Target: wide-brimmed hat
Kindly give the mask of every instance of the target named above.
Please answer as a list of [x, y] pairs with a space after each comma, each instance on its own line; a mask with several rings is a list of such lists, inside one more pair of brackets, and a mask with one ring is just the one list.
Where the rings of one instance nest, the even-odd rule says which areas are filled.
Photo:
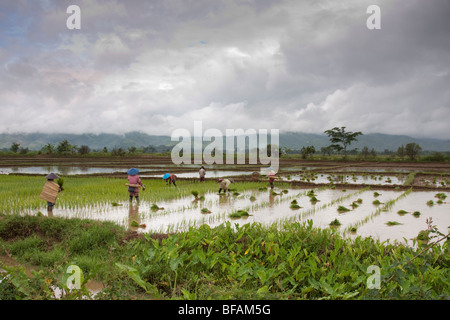
[[164, 180], [170, 177], [170, 173], [167, 173], [163, 175], [163, 178]]
[[49, 174], [45, 177], [48, 181], [49, 180], [59, 179], [59, 176], [54, 173], [51, 173]]
[[132, 175], [137, 175], [139, 172], [140, 171], [136, 168], [132, 168], [128, 170], [127, 173], [129, 175], [134, 176]]

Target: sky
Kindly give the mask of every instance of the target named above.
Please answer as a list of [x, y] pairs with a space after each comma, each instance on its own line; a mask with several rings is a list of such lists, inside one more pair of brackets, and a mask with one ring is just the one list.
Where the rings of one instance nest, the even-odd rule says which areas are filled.
[[[0, 133], [123, 133], [137, 131], [157, 135], [170, 135], [174, 130], [183, 128], [193, 132], [194, 121], [202, 121], [202, 129], [260, 129], [314, 133], [321, 133], [331, 128], [344, 126], [350, 131], [408, 135], [419, 138], [450, 139], [450, 0], [305, 0], [41, 0], [1, 0], [0, 8]], [[371, 4], [380, 7], [380, 29], [369, 29], [366, 22], [376, 16], [366, 10]], [[80, 9], [79, 20], [66, 8], [76, 4]], [[80, 21], [80, 29], [67, 28], [67, 21]]]

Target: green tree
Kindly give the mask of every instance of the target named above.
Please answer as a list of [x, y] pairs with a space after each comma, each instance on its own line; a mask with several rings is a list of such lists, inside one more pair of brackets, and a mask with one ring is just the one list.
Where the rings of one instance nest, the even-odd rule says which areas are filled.
[[89, 154], [91, 151], [89, 147], [90, 146], [85, 145], [81, 145], [79, 149], [78, 148], [78, 153], [82, 155]]
[[398, 146], [397, 152], [397, 156], [399, 156], [403, 161], [403, 159], [405, 155], [405, 148], [402, 144], [399, 148]]
[[61, 141], [56, 148], [57, 153], [60, 154], [68, 154], [72, 152], [72, 147], [69, 142], [69, 141], [65, 139], [66, 140]]
[[366, 146], [365, 145], [361, 151], [361, 155], [363, 158], [367, 158], [369, 155], [369, 148]]
[[323, 154], [327, 154], [329, 156], [332, 154], [333, 150], [334, 149], [330, 146], [326, 146], [328, 147], [321, 147], [321, 153]]
[[302, 159], [307, 159], [309, 155], [311, 155], [315, 153], [316, 151], [314, 146], [309, 146], [305, 147], [303, 146], [300, 151], [301, 151], [301, 155]]
[[324, 133], [328, 135], [332, 144], [329, 146], [332, 148], [339, 152], [339, 151], [343, 151], [344, 157], [345, 159], [347, 155], [347, 146], [351, 144], [353, 141], [357, 141], [356, 137], [363, 134], [360, 132], [346, 132], [345, 129], [346, 127], [337, 128], [339, 127], [334, 127], [333, 129], [327, 130]]
[[46, 154], [53, 154], [55, 150], [55, 146], [53, 144], [49, 143], [47, 144], [46, 145], [42, 147], [41, 151]]
[[15, 153], [17, 153], [19, 150], [20, 144], [15, 142], [11, 145], [10, 150], [11, 151]]
[[416, 158], [422, 150], [422, 149], [418, 144], [414, 143], [408, 143], [405, 147], [405, 153], [410, 159], [411, 160], [415, 160]]

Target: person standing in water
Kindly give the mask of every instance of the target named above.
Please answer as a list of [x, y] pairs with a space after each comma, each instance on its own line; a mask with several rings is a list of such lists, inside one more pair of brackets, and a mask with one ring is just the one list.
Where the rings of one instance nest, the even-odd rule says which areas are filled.
[[55, 205], [58, 194], [60, 192], [64, 190], [61, 186], [54, 182], [55, 179], [59, 179], [60, 177], [54, 173], [50, 173], [45, 177], [47, 180], [45, 184], [41, 193], [40, 198], [47, 201], [47, 211], [49, 216], [52, 215], [54, 205]]
[[204, 167], [202, 165], [199, 171], [200, 182], [205, 182], [205, 178], [206, 172]]
[[135, 168], [132, 168], [127, 171], [128, 177], [128, 181], [129, 187], [128, 185], [129, 199], [130, 204], [133, 200], [133, 196], [135, 198], [138, 205], [140, 201], [139, 196], [139, 188], [142, 187], [144, 191], [146, 187], [142, 184], [141, 180], [138, 175], [139, 171], [139, 170]]

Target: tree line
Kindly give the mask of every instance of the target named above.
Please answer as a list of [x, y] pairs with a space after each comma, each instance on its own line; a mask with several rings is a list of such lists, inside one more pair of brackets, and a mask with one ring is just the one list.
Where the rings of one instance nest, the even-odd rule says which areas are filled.
[[[136, 148], [138, 147], [133, 146], [126, 148], [120, 147], [116, 147], [109, 149], [105, 146], [103, 149], [97, 150], [93, 150], [87, 145], [82, 145], [80, 146], [72, 144], [66, 139], [65, 139], [56, 144], [48, 143], [41, 148], [38, 152], [39, 154], [58, 155], [85, 155], [89, 154], [93, 152], [100, 153], [109, 154], [113, 156], [124, 156], [128, 154], [145, 153], [165, 153], [170, 151], [170, 147], [162, 145], [158, 146], [154, 146], [150, 145], [146, 147]], [[21, 148], [20, 143], [14, 142], [11, 146], [9, 150], [14, 153], [27, 154], [30, 150], [27, 148]]]
[[[374, 158], [378, 155], [374, 148], [370, 149], [365, 145], [359, 153], [357, 148], [349, 150], [348, 149], [351, 144], [356, 141], [358, 136], [363, 135], [363, 133], [359, 131], [355, 132], [350, 132], [346, 131], [346, 127], [335, 127], [329, 130], [323, 131], [329, 138], [331, 143], [329, 146], [320, 148], [320, 153], [324, 155], [342, 154], [344, 159], [346, 159], [348, 154], [357, 154], [366, 159], [371, 157]], [[416, 160], [422, 151], [421, 146], [416, 143], [412, 142], [398, 147], [396, 154], [388, 150], [384, 150], [383, 154], [390, 155], [395, 155], [401, 158], [402, 160], [406, 157], [412, 160]], [[307, 159], [318, 151], [314, 146], [302, 146], [300, 150], [294, 150], [285, 148], [284, 153], [300, 153], [302, 158]]]
[[[374, 148], [370, 149], [366, 145], [359, 151], [357, 148], [349, 149], [351, 144], [357, 140], [358, 136], [363, 135], [361, 131], [353, 132], [346, 131], [346, 127], [335, 127], [324, 132], [329, 138], [331, 144], [318, 150], [313, 146], [303, 146], [298, 149], [268, 145], [268, 153], [274, 147], [278, 147], [280, 156], [288, 154], [300, 154], [302, 159], [307, 159], [318, 153], [324, 155], [342, 155], [345, 160], [348, 155], [357, 155], [363, 159], [376, 158], [377, 154], [396, 156], [402, 159], [417, 160], [422, 151], [421, 146], [413, 142], [398, 147], [397, 151], [384, 150], [383, 152], [377, 153]], [[138, 148], [133, 146], [127, 148], [119, 147], [115, 147], [109, 150], [106, 146], [101, 150], [91, 150], [90, 146], [84, 145], [78, 146], [70, 143], [67, 139], [65, 139], [56, 144], [48, 143], [41, 148], [38, 153], [43, 154], [70, 155], [86, 155], [92, 152], [107, 154], [113, 156], [120, 156], [131, 155], [141, 153], [166, 153], [171, 151], [171, 147], [163, 145], [142, 147]], [[14, 153], [26, 154], [29, 152], [28, 148], [21, 148], [19, 143], [13, 142], [9, 150]], [[443, 161], [447, 158], [443, 154], [436, 152], [430, 158], [431, 161]]]

